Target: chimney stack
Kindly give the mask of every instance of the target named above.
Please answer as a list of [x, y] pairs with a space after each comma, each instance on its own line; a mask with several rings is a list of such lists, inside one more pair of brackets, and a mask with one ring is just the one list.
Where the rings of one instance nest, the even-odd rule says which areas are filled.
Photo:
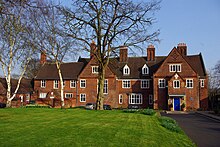
[[186, 56], [187, 54], [187, 47], [185, 43], [179, 43], [177, 47], [177, 49], [182, 55]]
[[149, 45], [147, 48], [147, 61], [154, 61], [155, 59], [155, 47], [153, 45]]
[[41, 51], [40, 64], [42, 65], [47, 62], [46, 52], [45, 51]]
[[120, 60], [119, 58], [120, 62], [127, 62], [128, 50], [127, 46], [120, 46]]
[[90, 59], [94, 56], [96, 49], [96, 45], [94, 41], [92, 41], [92, 43], [90, 45]]

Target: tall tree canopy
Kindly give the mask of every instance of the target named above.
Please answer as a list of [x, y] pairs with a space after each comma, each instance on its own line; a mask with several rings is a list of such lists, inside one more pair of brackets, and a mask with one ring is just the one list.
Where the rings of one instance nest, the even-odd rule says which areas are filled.
[[[37, 26], [38, 34], [37, 39], [38, 37], [38, 43], [37, 43], [42, 53], [43, 51], [51, 61], [53, 63], [54, 63], [57, 69], [58, 75], [59, 75], [60, 95], [57, 96], [61, 98], [61, 104], [63, 108], [65, 104], [64, 101], [64, 82], [62, 73], [61, 68], [62, 63], [63, 65], [63, 60], [66, 55], [67, 57], [67, 53], [70, 54], [76, 53], [76, 52], [72, 47], [74, 43], [74, 40], [70, 39], [72, 38], [66, 34], [63, 27], [63, 23], [62, 19], [63, 19], [62, 15], [56, 5], [50, 2], [48, 2], [50, 3], [42, 2], [38, 4], [40, 9], [38, 9], [33, 13], [37, 15], [36, 16], [33, 24]], [[40, 7], [42, 5], [45, 7]]]
[[61, 8], [62, 11], [65, 17], [65, 25], [66, 33], [75, 40], [76, 40], [78, 44], [76, 47], [83, 47], [84, 50], [90, 51], [90, 45], [91, 41], [95, 41], [96, 45], [96, 48], [93, 53], [98, 63], [99, 67], [97, 103], [97, 109], [103, 109], [103, 102], [104, 96], [103, 92], [105, 75], [105, 70], [109, 62], [109, 57], [116, 51], [117, 51], [120, 45], [123, 45], [131, 47], [138, 47], [138, 45], [156, 41], [158, 41], [159, 30], [153, 31], [152, 27], [155, 21], [154, 13], [160, 8], [160, 2], [155, 0], [149, 1], [138, 1], [138, 2], [130, 0], [78, 0], [76, 1], [74, 0], [70, 8]]
[[[0, 37], [0, 65], [4, 75], [7, 85], [7, 105], [10, 106], [12, 100], [15, 96], [19, 88], [21, 80], [27, 67], [32, 55], [36, 49], [35, 41], [36, 35], [32, 20], [32, 14], [29, 5], [33, 2], [30, 0], [25, 1], [23, 0], [12, 1], [8, 0], [0, 0]], [[15, 91], [11, 91], [11, 77], [14, 70], [19, 70], [20, 72], [18, 78], [18, 82]]]

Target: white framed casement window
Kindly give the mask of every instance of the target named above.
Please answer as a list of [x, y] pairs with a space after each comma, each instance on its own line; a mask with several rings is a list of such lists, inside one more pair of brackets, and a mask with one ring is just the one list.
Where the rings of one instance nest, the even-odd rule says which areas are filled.
[[126, 64], [123, 69], [123, 75], [130, 75], [130, 69], [127, 64]]
[[80, 93], [80, 102], [86, 102], [86, 94], [82, 93], [81, 95]]
[[149, 104], [152, 105], [153, 103], [153, 95], [150, 94], [149, 97]]
[[158, 79], [158, 82], [159, 88], [165, 88], [166, 84], [164, 83], [166, 82], [165, 79]]
[[59, 85], [59, 81], [58, 80], [54, 80], [54, 89], [58, 89]]
[[73, 98], [73, 93], [65, 93], [65, 98]]
[[70, 80], [70, 88], [75, 88], [76, 86], [76, 81], [74, 80]]
[[131, 81], [129, 80], [122, 80], [122, 88], [130, 88], [131, 84]]
[[144, 75], [149, 74], [149, 69], [147, 65], [145, 64], [142, 68], [142, 74]]
[[141, 80], [141, 88], [144, 89], [151, 87], [149, 86], [150, 82], [149, 80]]
[[[108, 94], [108, 79], [105, 79], [104, 81], [103, 94]], [[97, 94], [98, 92], [98, 78], [97, 81], [97, 89], [96, 87], [97, 90]]]
[[129, 104], [142, 104], [142, 94], [137, 94], [133, 93], [129, 95]]
[[181, 72], [181, 64], [170, 64], [169, 67], [169, 71], [172, 72]]
[[205, 79], [200, 79], [200, 86], [203, 88], [205, 85]]
[[46, 88], [46, 80], [41, 80], [41, 88]]
[[121, 94], [119, 94], [119, 104], [122, 104], [123, 102], [123, 95]]
[[97, 74], [98, 74], [99, 68], [98, 66], [92, 66], [92, 73]]
[[186, 87], [189, 88], [193, 88], [193, 79], [186, 79]]
[[85, 79], [81, 79], [80, 82], [80, 88], [86, 88], [86, 80]]
[[48, 93], [39, 93], [39, 98], [46, 98], [47, 94]]
[[178, 80], [174, 80], [173, 83], [173, 88], [180, 88], [180, 81]]
[[108, 94], [108, 80], [106, 78], [104, 81], [104, 85], [103, 92], [104, 94]]

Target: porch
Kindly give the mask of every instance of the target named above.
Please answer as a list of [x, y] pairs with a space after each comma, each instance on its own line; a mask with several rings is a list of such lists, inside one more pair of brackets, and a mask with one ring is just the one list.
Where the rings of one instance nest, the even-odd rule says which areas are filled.
[[168, 98], [168, 110], [171, 111], [184, 111], [186, 110], [185, 106], [186, 108], [186, 96], [184, 95], [169, 95]]

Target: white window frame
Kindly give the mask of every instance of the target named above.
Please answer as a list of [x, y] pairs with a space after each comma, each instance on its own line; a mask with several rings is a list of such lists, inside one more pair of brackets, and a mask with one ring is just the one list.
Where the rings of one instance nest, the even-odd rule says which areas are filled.
[[178, 80], [173, 80], [173, 88], [175, 89], [179, 89], [180, 87], [180, 81]]
[[[80, 79], [80, 88], [86, 88], [86, 81], [85, 79]], [[85, 85], [83, 87], [82, 84], [84, 83]], [[85, 82], [83, 82], [83, 81], [84, 81]]]
[[103, 94], [108, 94], [108, 79], [105, 79], [104, 81]]
[[131, 80], [122, 80], [122, 88], [130, 88], [131, 86]]
[[119, 104], [123, 104], [123, 95], [121, 94], [119, 94]]
[[47, 97], [47, 93], [39, 93], [39, 98], [46, 98]]
[[159, 88], [165, 88], [166, 86], [166, 80], [164, 79], [158, 79], [158, 84]]
[[152, 105], [153, 103], [153, 95], [151, 93], [149, 96], [149, 104]]
[[142, 104], [143, 101], [142, 94], [132, 93], [129, 95], [129, 104]]
[[58, 80], [54, 80], [54, 86], [53, 84], [54, 89], [58, 89], [59, 87], [59, 81]]
[[[80, 96], [80, 102], [86, 102], [86, 95], [85, 93], [81, 93]], [[85, 100], [81, 100], [84, 99], [85, 99]]]
[[98, 72], [99, 66], [92, 66], [92, 73], [94, 74], [98, 74]]
[[203, 89], [205, 86], [205, 79], [200, 79], [200, 85]]
[[123, 69], [123, 75], [130, 75], [130, 69], [128, 65], [126, 64]]
[[172, 72], [181, 72], [181, 64], [170, 64], [169, 67], [169, 71]]
[[[149, 89], [150, 85], [150, 80], [141, 80], [141, 89]], [[146, 83], [145, 84], [145, 82], [146, 82]]]
[[149, 74], [149, 67], [145, 64], [142, 68], [142, 74], [144, 75]]
[[186, 79], [186, 87], [189, 88], [193, 88], [193, 79]]
[[70, 88], [76, 88], [76, 80], [70, 80]]
[[65, 93], [65, 98], [73, 98], [73, 93]]
[[41, 80], [41, 88], [46, 88], [46, 80]]

